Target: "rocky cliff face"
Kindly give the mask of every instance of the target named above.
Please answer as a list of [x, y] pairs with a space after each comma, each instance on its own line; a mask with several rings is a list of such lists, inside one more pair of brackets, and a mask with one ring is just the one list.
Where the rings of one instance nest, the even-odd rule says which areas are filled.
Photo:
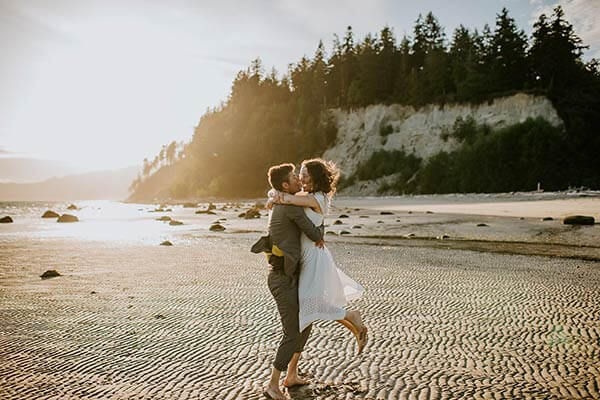
[[[465, 120], [470, 117], [478, 124], [488, 124], [493, 130], [523, 122], [529, 118], [543, 117], [554, 126], [562, 125], [562, 121], [549, 100], [545, 97], [521, 94], [496, 99], [492, 102], [477, 105], [455, 104], [443, 106], [429, 105], [417, 110], [410, 106], [392, 105], [375, 105], [352, 111], [332, 110], [337, 122], [338, 130], [336, 144], [323, 154], [323, 158], [336, 161], [345, 175], [349, 176], [354, 173], [359, 163], [366, 161], [373, 152], [381, 150], [403, 150], [407, 153], [413, 153], [424, 160], [442, 151], [454, 151], [459, 144], [451, 137], [444, 139], [445, 135], [451, 131], [458, 118]], [[345, 190], [343, 194], [362, 195], [375, 194], [377, 182], [365, 183], [360, 182]]]

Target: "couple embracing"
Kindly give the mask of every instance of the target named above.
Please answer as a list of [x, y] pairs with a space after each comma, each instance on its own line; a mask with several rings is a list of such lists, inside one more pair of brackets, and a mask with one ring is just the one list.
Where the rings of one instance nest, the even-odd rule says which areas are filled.
[[268, 235], [261, 238], [252, 248], [253, 252], [266, 252], [269, 265], [268, 286], [275, 300], [280, 315], [283, 331], [283, 337], [277, 351], [270, 380], [265, 390], [265, 396], [274, 399], [287, 399], [279, 387], [281, 371], [287, 371], [283, 386], [289, 387], [309, 383], [298, 375], [298, 361], [311, 331], [312, 323], [317, 320], [330, 320], [338, 322], [353, 333], [357, 341], [359, 354], [367, 342], [367, 327], [363, 324], [360, 311], [347, 311], [345, 307], [349, 301], [359, 298], [364, 291], [363, 287], [337, 268], [330, 252], [324, 245], [324, 218], [328, 211], [340, 172], [333, 163], [319, 159], [313, 159], [302, 162], [299, 176], [295, 174], [294, 164], [283, 164], [271, 167], [267, 173], [271, 188], [267, 208], [271, 209], [269, 217]]

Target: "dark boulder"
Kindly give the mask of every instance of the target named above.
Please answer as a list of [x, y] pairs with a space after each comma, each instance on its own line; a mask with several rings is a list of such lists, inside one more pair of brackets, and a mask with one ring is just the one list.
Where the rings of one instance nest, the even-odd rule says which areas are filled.
[[58, 218], [60, 215], [53, 211], [49, 210], [47, 210], [42, 216], [42, 218]]
[[337, 221], [334, 221], [333, 225], [339, 225], [343, 224], [343, 222], [339, 220], [335, 220]]
[[55, 270], [47, 270], [41, 275], [39, 276], [43, 279], [51, 278], [61, 276], [61, 274]]
[[69, 214], [63, 214], [58, 218], [57, 222], [62, 223], [66, 223], [77, 222], [79, 221], [77, 217], [73, 215]]
[[210, 210], [199, 210], [194, 213], [196, 214], [201, 214], [216, 215], [216, 213]]
[[484, 223], [481, 223], [477, 224], [477, 227], [488, 227], [488, 225]]
[[394, 213], [390, 211], [382, 211], [381, 210], [380, 215], [393, 215]]
[[246, 211], [243, 218], [245, 219], [249, 219], [260, 218], [260, 216], [261, 216], [258, 208], [253, 207]]
[[170, 241], [166, 240], [168, 241], [163, 241], [163, 242], [159, 244], [162, 246], [173, 246], [173, 245]]
[[6, 216], [2, 218], [0, 218], [0, 223], [12, 223], [13, 221], [13, 220], [10, 216]]
[[165, 222], [167, 221], [171, 221], [171, 217], [167, 216], [163, 216], [161, 217], [156, 219], [157, 221], [161, 221]]
[[174, 226], [183, 225], [183, 222], [175, 220], [171, 220], [169, 223], [170, 226]]
[[79, 209], [76, 205], [72, 204], [68, 206], [67, 209], [70, 210], [77, 210]]
[[221, 232], [225, 230], [226, 228], [220, 224], [213, 224], [209, 229], [211, 230], [209, 231], [220, 232]]
[[541, 219], [543, 220], [541, 221], [553, 221], [553, 218], [551, 217], [545, 217]]
[[570, 216], [568, 216], [563, 219], [563, 224], [576, 225], [594, 225], [595, 221], [594, 217], [590, 216], [574, 215]]
[[338, 217], [341, 218], [349, 218], [349, 216], [345, 214], [342, 214]]

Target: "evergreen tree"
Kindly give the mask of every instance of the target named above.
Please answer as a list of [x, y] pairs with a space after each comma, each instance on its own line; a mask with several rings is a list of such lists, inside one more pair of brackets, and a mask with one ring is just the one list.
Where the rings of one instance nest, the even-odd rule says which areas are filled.
[[380, 78], [378, 73], [379, 71], [378, 57], [376, 45], [376, 40], [371, 35], [367, 35], [362, 43], [357, 46], [357, 70], [355, 77], [350, 86], [348, 96], [348, 102], [350, 106], [364, 106], [379, 102], [383, 100], [377, 97], [377, 92]]
[[513, 90], [520, 90], [524, 88], [525, 84], [528, 80], [528, 73], [529, 71], [526, 58], [527, 38], [523, 30], [519, 31], [513, 18], [509, 17], [507, 8], [503, 8], [500, 14], [497, 15], [496, 22], [496, 28], [490, 44], [489, 52], [489, 59], [491, 70], [491, 90], [497, 92], [503, 92]]
[[398, 61], [395, 37], [391, 28], [386, 25], [381, 31], [376, 45], [377, 51], [377, 71], [372, 71], [377, 77], [374, 90], [375, 92], [374, 97], [378, 102], [389, 101], [394, 91], [395, 83], [396, 71], [398, 67]]

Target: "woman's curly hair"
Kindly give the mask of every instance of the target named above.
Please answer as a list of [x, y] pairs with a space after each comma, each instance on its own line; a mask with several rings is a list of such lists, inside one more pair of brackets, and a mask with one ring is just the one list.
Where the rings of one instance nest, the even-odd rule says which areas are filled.
[[331, 197], [336, 192], [336, 185], [340, 176], [340, 172], [334, 161], [328, 161], [318, 158], [307, 160], [302, 161], [302, 167], [305, 167], [312, 180], [312, 191], [317, 192], [321, 191]]

